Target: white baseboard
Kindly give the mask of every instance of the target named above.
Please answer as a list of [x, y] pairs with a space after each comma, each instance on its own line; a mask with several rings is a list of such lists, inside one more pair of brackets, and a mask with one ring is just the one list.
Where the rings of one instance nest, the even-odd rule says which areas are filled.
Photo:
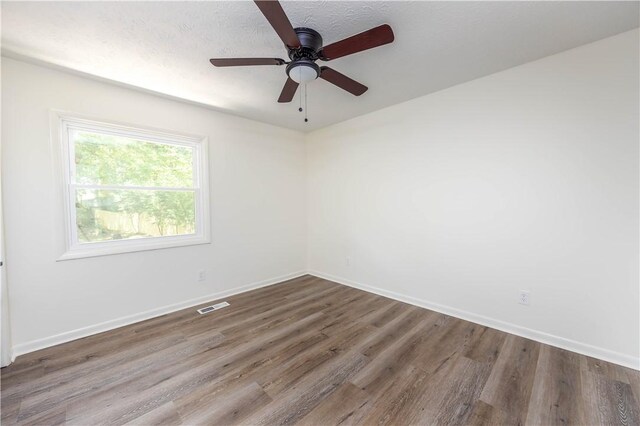
[[365, 291], [424, 308], [499, 330], [533, 340], [556, 347], [613, 363], [640, 371], [640, 358], [616, 352], [610, 350], [524, 327], [470, 312], [464, 311], [448, 306], [442, 305], [391, 291], [363, 284], [347, 279], [315, 271], [308, 271], [308, 274]]
[[230, 296], [259, 288], [277, 284], [284, 281], [307, 275], [306, 271], [300, 271], [234, 288], [173, 304], [104, 322], [40, 339], [35, 340], [15, 345], [12, 348], [12, 362], [17, 356], [85, 337], [114, 329], [163, 315], [183, 309]]
[[116, 319], [32, 341], [19, 344], [12, 347], [12, 361], [20, 355], [114, 329], [201, 304], [259, 288], [275, 284], [309, 274], [321, 278], [393, 299], [462, 319], [546, 344], [620, 365], [640, 371], [640, 358], [624, 354], [546, 333], [470, 312], [439, 304], [360, 283], [347, 279], [315, 271], [300, 271], [215, 293]]

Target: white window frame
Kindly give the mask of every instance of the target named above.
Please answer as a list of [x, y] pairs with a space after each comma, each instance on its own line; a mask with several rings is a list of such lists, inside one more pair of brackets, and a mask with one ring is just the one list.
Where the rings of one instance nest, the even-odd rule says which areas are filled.
[[[96, 120], [57, 111], [52, 111], [52, 136], [58, 141], [59, 169], [57, 175], [62, 184], [62, 197], [65, 238], [64, 252], [57, 260], [65, 260], [185, 246], [211, 243], [210, 230], [208, 175], [208, 137], [190, 135], [136, 126]], [[166, 236], [82, 243], [78, 241], [77, 234], [75, 196], [76, 185], [74, 177], [75, 167], [73, 144], [70, 139], [72, 130], [85, 131], [132, 138], [151, 142], [187, 146], [193, 148], [194, 188], [178, 188], [150, 187], [145, 189], [158, 190], [166, 190], [187, 189], [195, 192], [195, 233], [187, 235]], [[110, 187], [98, 185], [95, 189], [110, 189]], [[114, 186], [113, 189], [127, 189], [127, 186]], [[77, 185], [84, 188], [91, 185]]]

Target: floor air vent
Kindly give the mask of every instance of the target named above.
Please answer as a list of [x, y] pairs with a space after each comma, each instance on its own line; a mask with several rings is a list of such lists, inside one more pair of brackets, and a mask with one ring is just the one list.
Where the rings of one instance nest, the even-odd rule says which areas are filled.
[[230, 304], [226, 302], [222, 302], [217, 304], [205, 307], [197, 310], [197, 312], [201, 314], [205, 314], [225, 307], [230, 306]]

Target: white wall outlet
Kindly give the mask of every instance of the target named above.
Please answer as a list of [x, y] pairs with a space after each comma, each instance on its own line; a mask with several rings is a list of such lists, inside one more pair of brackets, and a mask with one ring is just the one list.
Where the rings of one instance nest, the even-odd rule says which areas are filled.
[[348, 268], [351, 264], [351, 259], [348, 255], [345, 259], [345, 263], [347, 267], [348, 265]]
[[521, 290], [519, 294], [519, 296], [518, 303], [524, 305], [530, 305], [530, 291]]
[[206, 279], [206, 271], [204, 270], [199, 270], [197, 275], [198, 281], [205, 281]]

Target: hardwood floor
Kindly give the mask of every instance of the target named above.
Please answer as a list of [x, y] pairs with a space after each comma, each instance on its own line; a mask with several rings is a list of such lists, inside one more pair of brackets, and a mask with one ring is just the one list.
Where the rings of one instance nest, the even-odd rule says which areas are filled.
[[226, 298], [230, 307], [201, 316], [192, 308], [22, 356], [1, 372], [2, 424], [268, 424], [332, 425], [337, 424], [573, 424], [640, 425], [640, 372], [587, 357], [310, 276]]

